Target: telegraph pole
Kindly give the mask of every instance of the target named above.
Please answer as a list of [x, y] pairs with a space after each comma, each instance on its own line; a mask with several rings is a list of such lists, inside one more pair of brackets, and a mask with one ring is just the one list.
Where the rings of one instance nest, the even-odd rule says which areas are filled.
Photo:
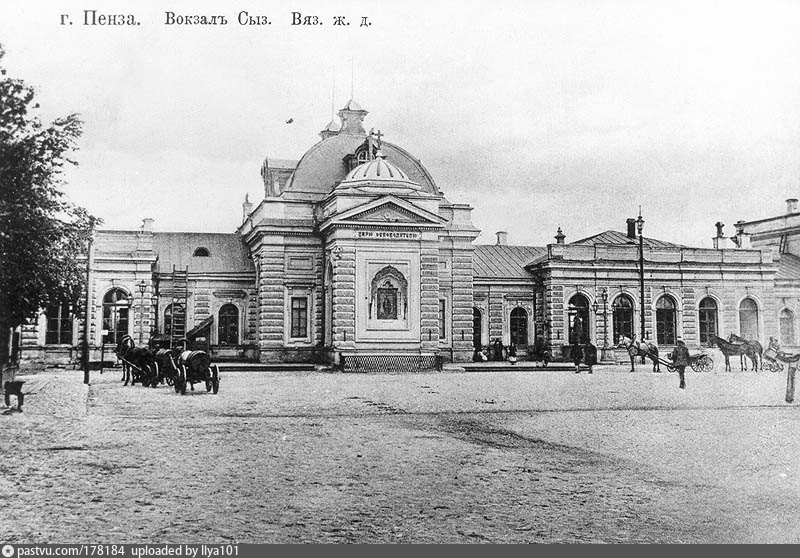
[[[640, 297], [640, 342], [645, 342], [645, 301], [644, 278], [643, 236], [643, 227], [644, 221], [641, 214], [641, 206], [640, 208], [639, 215], [636, 221], [639, 240], [639, 275]], [[642, 355], [642, 363], [645, 364], [645, 357]]]
[[89, 384], [90, 379], [89, 364], [89, 340], [90, 336], [92, 312], [92, 264], [94, 247], [93, 242], [94, 226], [95, 222], [94, 217], [90, 216], [89, 221], [90, 225], [88, 243], [86, 271], [86, 291], [85, 306], [83, 354], [82, 356], [84, 375], [84, 384]]

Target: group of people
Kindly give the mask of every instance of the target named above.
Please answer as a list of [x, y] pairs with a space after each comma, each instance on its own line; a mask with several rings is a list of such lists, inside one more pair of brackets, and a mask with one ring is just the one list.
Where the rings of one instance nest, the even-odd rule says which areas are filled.
[[588, 368], [588, 373], [593, 374], [593, 366], [597, 364], [597, 348], [589, 340], [584, 344], [577, 342], [571, 345], [570, 352], [570, 356], [571, 360], [575, 366], [575, 372], [576, 374], [580, 373], [580, 367], [581, 363], [585, 364]]
[[476, 346], [473, 355], [473, 361], [477, 362], [498, 361], [502, 361], [509, 360], [512, 364], [516, 363], [517, 351], [513, 343], [506, 348], [502, 343], [500, 339], [496, 338], [488, 347], [480, 347]]
[[[499, 338], [495, 338], [488, 347], [475, 347], [473, 358], [474, 362], [503, 361], [508, 360], [511, 364], [515, 364], [517, 360], [517, 349], [513, 343], [506, 348]], [[589, 375], [593, 373], [593, 368], [597, 363], [597, 349], [590, 340], [584, 343], [576, 342], [570, 345], [569, 357], [575, 366], [575, 374], [580, 373], [582, 364], [587, 366]], [[673, 362], [680, 379], [679, 389], [685, 389], [685, 368], [690, 365], [690, 358], [688, 349], [683, 339], [679, 337], [675, 348], [669, 357]], [[531, 354], [531, 360], [542, 360], [545, 366], [553, 358], [549, 345], [538, 335]]]

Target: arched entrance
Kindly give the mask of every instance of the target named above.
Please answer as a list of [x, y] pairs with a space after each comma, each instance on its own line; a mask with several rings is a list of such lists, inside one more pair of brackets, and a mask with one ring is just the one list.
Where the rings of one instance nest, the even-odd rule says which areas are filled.
[[569, 299], [568, 308], [569, 340], [569, 344], [578, 344], [590, 342], [589, 318], [589, 301], [583, 294], [578, 293]]
[[129, 324], [129, 312], [131, 303], [128, 294], [120, 288], [114, 288], [107, 292], [103, 299], [103, 329], [108, 332], [103, 338], [103, 343], [118, 345], [124, 336], [128, 334]]

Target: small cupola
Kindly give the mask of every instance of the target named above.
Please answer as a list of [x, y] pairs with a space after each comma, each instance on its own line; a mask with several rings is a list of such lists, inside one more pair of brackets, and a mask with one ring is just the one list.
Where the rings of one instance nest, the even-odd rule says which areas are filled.
[[332, 119], [319, 134], [322, 139], [326, 139], [332, 136], [338, 135], [342, 127], [340, 123], [334, 119]]
[[362, 109], [358, 103], [354, 99], [350, 99], [345, 106], [337, 113], [341, 121], [341, 125], [339, 133], [346, 134], [365, 135], [366, 131], [363, 125], [363, 120], [369, 112]]
[[348, 173], [344, 180], [337, 185], [336, 190], [340, 191], [344, 190], [355, 189], [365, 192], [378, 193], [384, 194], [389, 193], [399, 194], [406, 193], [416, 193], [424, 191], [420, 185], [409, 178], [404, 171], [386, 160], [386, 156], [379, 150], [374, 159], [359, 165]]

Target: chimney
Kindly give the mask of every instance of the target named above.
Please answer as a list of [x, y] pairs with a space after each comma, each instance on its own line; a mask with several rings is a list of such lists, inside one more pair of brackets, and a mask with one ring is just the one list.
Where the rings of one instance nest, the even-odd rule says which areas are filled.
[[498, 231], [496, 232], [497, 240], [496, 245], [504, 245], [502, 246], [508, 245], [508, 233], [505, 231]]
[[794, 198], [790, 198], [786, 200], [787, 208], [785, 213], [790, 214], [798, 212], [798, 208], [797, 207], [798, 203], [798, 199]]
[[712, 240], [714, 249], [720, 249], [725, 248], [726, 243], [723, 231], [724, 224], [719, 221], [715, 223], [716, 231], [716, 236]]
[[152, 232], [153, 228], [154, 220], [153, 218], [144, 218], [142, 222], [141, 230], [144, 232]]
[[565, 236], [561, 228], [559, 227], [557, 231], [557, 233], [555, 237], [557, 244], [561, 245], [565, 244], [564, 243]]
[[744, 249], [748, 249], [752, 247], [750, 240], [750, 234], [745, 232], [743, 227], [744, 221], [739, 220], [735, 225], [736, 231], [735, 235], [732, 239], [736, 245], [737, 248]]
[[243, 211], [243, 221], [246, 220], [252, 211], [253, 207], [253, 205], [249, 200], [249, 194], [246, 194], [245, 200], [242, 205]]
[[636, 239], [636, 220], [633, 218], [626, 219], [627, 227], [627, 237], [630, 239]]

